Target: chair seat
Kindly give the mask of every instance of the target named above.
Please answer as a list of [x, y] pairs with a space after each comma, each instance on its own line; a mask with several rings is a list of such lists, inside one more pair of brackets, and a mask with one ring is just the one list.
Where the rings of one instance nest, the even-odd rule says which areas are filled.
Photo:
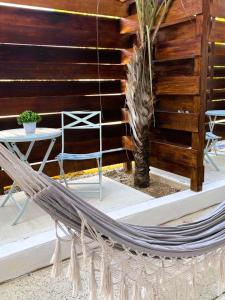
[[92, 152], [94, 153], [81, 154], [77, 154], [63, 153], [59, 154], [56, 158], [58, 160], [83, 160], [94, 159], [98, 159], [102, 157], [102, 153], [100, 152]]
[[216, 140], [221, 139], [221, 137], [216, 135], [211, 132], [206, 132], [206, 138], [205, 136], [206, 140]]

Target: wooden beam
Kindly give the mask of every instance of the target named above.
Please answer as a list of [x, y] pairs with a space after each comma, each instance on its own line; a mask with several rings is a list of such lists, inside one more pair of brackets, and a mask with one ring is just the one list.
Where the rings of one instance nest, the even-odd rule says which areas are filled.
[[[13, 4], [26, 5], [37, 7], [49, 8], [57, 10], [64, 10], [68, 11], [86, 13], [93, 14], [97, 14], [97, 4], [96, 0], [62, 0], [6, 0], [2, 0], [1, 2]], [[128, 14], [128, 3], [121, 3], [116, 0], [101, 0], [99, 7], [98, 14], [105, 15], [120, 17], [126, 17]]]

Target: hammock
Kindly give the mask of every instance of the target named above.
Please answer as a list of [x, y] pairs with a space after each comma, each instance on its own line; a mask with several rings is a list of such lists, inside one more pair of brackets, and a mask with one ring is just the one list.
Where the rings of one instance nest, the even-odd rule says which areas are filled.
[[[100, 271], [100, 290], [105, 299], [112, 299], [117, 294], [116, 299], [124, 300], [129, 299], [164, 299], [177, 300], [183, 299], [178, 294], [178, 287], [185, 286], [185, 292], [189, 299], [197, 299], [196, 280], [198, 270], [206, 271], [213, 265], [218, 275], [218, 281], [222, 292], [225, 282], [225, 203], [221, 204], [211, 213], [202, 219], [192, 223], [173, 227], [147, 226], [139, 226], [116, 221], [87, 203], [67, 188], [43, 174], [39, 174], [0, 144], [0, 165], [4, 170], [31, 199], [44, 210], [55, 220], [57, 237], [56, 246], [52, 259], [53, 267], [52, 272], [53, 278], [58, 276], [62, 273], [61, 252], [61, 245], [62, 241], [71, 242], [71, 257], [67, 274], [73, 285], [73, 295], [77, 293], [81, 287], [80, 270], [78, 255], [78, 248], [82, 252], [84, 261], [90, 268], [90, 300], [96, 299], [96, 272]], [[58, 226], [65, 233], [65, 237], [60, 237], [57, 230]]]

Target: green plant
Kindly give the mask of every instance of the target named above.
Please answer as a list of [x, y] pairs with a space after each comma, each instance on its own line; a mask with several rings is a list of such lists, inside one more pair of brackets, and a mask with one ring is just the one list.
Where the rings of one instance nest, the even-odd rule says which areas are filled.
[[37, 123], [41, 121], [41, 117], [35, 112], [33, 112], [28, 110], [23, 112], [22, 112], [17, 119], [18, 124], [21, 125], [24, 123], [31, 123], [35, 122]]

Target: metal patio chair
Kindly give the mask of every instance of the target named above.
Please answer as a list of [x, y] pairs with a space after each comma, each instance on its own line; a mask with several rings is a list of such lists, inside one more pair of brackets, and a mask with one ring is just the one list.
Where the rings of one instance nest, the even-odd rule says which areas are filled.
[[218, 171], [219, 171], [219, 167], [217, 165], [210, 156], [209, 153], [209, 152], [213, 150], [217, 156], [216, 143], [222, 138], [216, 135], [211, 132], [206, 132], [205, 138], [206, 140], [206, 146], [204, 150], [205, 160], [213, 165], [214, 168]]
[[[102, 200], [102, 132], [101, 115], [101, 111], [70, 111], [72, 112], [63, 111], [61, 114], [62, 138], [62, 148], [61, 152], [57, 157], [60, 169], [60, 177], [68, 188], [70, 184], [88, 184], [99, 185], [99, 199]], [[65, 153], [65, 130], [99, 130], [99, 151], [95, 152], [82, 154], [72, 153]], [[71, 182], [66, 178], [64, 170], [64, 161], [75, 161], [88, 160], [92, 160], [96, 158], [98, 170], [98, 182], [86, 183], [82, 182], [80, 183]], [[88, 190], [84, 192], [94, 192]]]

